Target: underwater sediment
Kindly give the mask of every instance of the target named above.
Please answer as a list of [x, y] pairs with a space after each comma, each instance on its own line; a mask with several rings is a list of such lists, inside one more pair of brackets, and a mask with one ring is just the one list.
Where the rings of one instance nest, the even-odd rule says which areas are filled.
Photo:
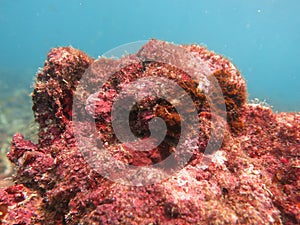
[[[37, 144], [25, 139], [21, 134], [14, 134], [8, 158], [16, 166], [15, 185], [0, 189], [0, 214], [1, 224], [270, 224], [300, 224], [300, 113], [273, 113], [271, 109], [263, 105], [247, 103], [246, 83], [240, 73], [229, 60], [198, 45], [177, 45], [157, 40], [150, 40], [137, 53], [117, 59], [100, 58], [94, 59], [71, 47], [54, 48], [48, 54], [43, 69], [38, 72], [32, 97], [35, 120], [39, 125], [39, 139]], [[125, 95], [132, 100], [139, 94], [144, 97], [129, 107], [128, 126], [133, 134], [141, 140], [147, 140], [145, 148], [152, 146], [149, 151], [135, 151], [134, 147], [119, 140], [113, 125], [116, 119], [111, 116], [114, 103]], [[157, 117], [164, 119], [167, 130], [162, 141], [158, 143], [155, 133], [160, 134], [160, 126], [150, 130], [152, 120]], [[165, 78], [179, 85], [193, 102], [192, 107], [178, 95], [180, 89], [172, 88], [165, 84]], [[128, 105], [122, 103], [115, 108], [118, 113], [128, 110]], [[212, 85], [215, 78], [222, 93], [221, 98]], [[210, 153], [206, 153], [212, 134], [214, 138]], [[146, 82], [133, 86], [129, 85], [141, 79]], [[121, 163], [110, 164], [107, 160], [112, 158]], [[182, 130], [187, 131], [185, 138], [181, 143]], [[117, 126], [121, 131], [125, 125], [121, 122]], [[211, 160], [203, 166], [204, 158]], [[152, 87], [154, 80], [159, 84]], [[187, 116], [182, 119], [180, 112]], [[221, 140], [221, 145], [215, 144]]]

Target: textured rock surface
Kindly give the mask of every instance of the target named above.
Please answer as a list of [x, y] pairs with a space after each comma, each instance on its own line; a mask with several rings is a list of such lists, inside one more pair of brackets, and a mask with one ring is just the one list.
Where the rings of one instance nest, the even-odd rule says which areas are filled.
[[[53, 48], [48, 55], [44, 68], [38, 73], [33, 95], [35, 117], [40, 127], [38, 144], [25, 140], [21, 134], [16, 134], [13, 139], [9, 159], [16, 165], [15, 186], [0, 189], [0, 214], [1, 224], [237, 224], [300, 224], [300, 113], [285, 113], [275, 114], [268, 108], [258, 104], [247, 104], [245, 83], [237, 69], [225, 58], [197, 45], [179, 46], [184, 51], [188, 51], [199, 60], [200, 68], [206, 77], [213, 76], [218, 80], [224, 96], [227, 112], [228, 123], [221, 148], [215, 152], [211, 163], [205, 168], [199, 166], [211, 131], [211, 111], [203, 91], [198, 88], [200, 82], [194, 80], [188, 67], [189, 59], [179, 54], [183, 65], [187, 65], [184, 71], [172, 65], [150, 60], [146, 57], [154, 55], [159, 59], [169, 55], [160, 50], [161, 55], [155, 55], [155, 49], [173, 48], [172, 44], [155, 40], [151, 40], [135, 55], [127, 56], [119, 60], [101, 58], [97, 60], [91, 59], [82, 52], [72, 48]], [[79, 101], [82, 105], [75, 116], [89, 115], [89, 119], [76, 125], [86, 134], [92, 133], [95, 123], [102, 141], [111, 154], [120, 161], [137, 166], [149, 165], [162, 161], [173, 153], [181, 126], [180, 116], [169, 103], [152, 97], [143, 100], [133, 107], [130, 122], [134, 135], [144, 138], [150, 135], [148, 127], [150, 119], [156, 116], [163, 118], [169, 128], [165, 140], [157, 148], [144, 152], [137, 152], [124, 147], [116, 138], [111, 126], [110, 107], [122, 89], [129, 83], [140, 78], [163, 76], [178, 83], [193, 99], [199, 118], [199, 130], [198, 145], [187, 165], [167, 180], [147, 186], [128, 186], [113, 182], [100, 175], [85, 161], [74, 137], [72, 114], [73, 97], [76, 87]], [[104, 85], [103, 77], [107, 74], [112, 74]], [[88, 79], [80, 80], [85, 72]], [[93, 152], [93, 146], [85, 146]]]

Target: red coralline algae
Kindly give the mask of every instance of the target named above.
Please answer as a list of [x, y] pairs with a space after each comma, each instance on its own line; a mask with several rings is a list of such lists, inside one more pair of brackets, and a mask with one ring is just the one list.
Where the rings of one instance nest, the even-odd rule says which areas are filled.
[[[239, 72], [229, 60], [198, 45], [184, 45], [180, 46], [152, 39], [135, 54], [116, 59], [100, 58], [96, 60], [91, 58], [84, 53], [71, 47], [54, 48], [48, 54], [44, 67], [38, 74], [32, 96], [35, 119], [39, 125], [39, 141], [36, 145], [19, 134], [14, 135], [8, 158], [16, 166], [15, 185], [0, 189], [0, 216], [1, 224], [181, 224], [300, 224], [300, 113], [273, 113], [271, 109], [259, 104], [248, 104], [245, 82]], [[177, 148], [184, 122], [192, 121], [191, 116], [183, 119], [175, 106], [180, 98], [171, 97], [168, 101], [150, 94], [131, 106], [128, 125], [136, 137], [148, 140], [146, 148], [153, 145], [149, 151], [136, 151], [117, 138], [111, 114], [113, 105], [124, 89], [129, 96], [133, 96], [137, 93], [147, 93], [149, 86], [140, 84], [130, 89], [128, 85], [140, 79], [153, 77], [159, 82], [161, 77], [177, 83], [188, 95], [192, 100], [197, 118], [199, 133], [191, 130], [181, 148]], [[143, 181], [135, 186], [115, 182], [115, 177], [127, 175], [121, 172], [121, 167], [112, 169], [112, 180], [103, 175], [110, 168], [96, 160], [100, 157], [105, 158], [107, 153], [123, 164], [144, 168], [138, 172], [145, 177], [145, 186]], [[223, 136], [216, 131], [216, 137], [222, 139], [221, 147], [207, 155], [205, 151], [214, 130], [221, 127], [219, 123], [224, 117], [216, 117], [218, 122], [212, 123], [213, 111], [221, 111], [222, 100], [216, 93], [208, 94], [207, 90], [214, 91], [210, 86], [214, 78], [217, 80], [224, 97], [227, 123], [224, 128]], [[191, 152], [191, 156], [184, 167], [176, 171], [169, 177], [159, 182], [146, 183], [166, 174], [162, 167], [157, 167], [150, 173], [147, 166], [162, 162], [170, 156], [175, 164], [180, 164], [185, 155], [185, 151]], [[164, 119], [167, 129], [164, 140], [157, 145], [157, 137], [152, 135], [153, 131], [159, 132], [160, 127], [151, 127], [151, 120], [157, 117]], [[121, 111], [126, 110], [127, 105], [118, 105], [117, 110]], [[96, 147], [102, 144], [107, 151], [105, 154]], [[161, 164], [171, 172], [174, 165]], [[185, 106], [183, 113], [190, 113], [191, 108]], [[168, 94], [176, 94], [175, 90], [167, 88]], [[203, 166], [202, 161], [209, 158], [211, 162]], [[162, 90], [157, 87], [151, 87], [158, 93]], [[93, 158], [92, 162], [87, 162], [87, 157]], [[209, 94], [216, 105], [211, 104]], [[96, 145], [89, 140], [97, 139]], [[85, 150], [80, 149], [83, 142]], [[200, 71], [201, 77], [195, 76]]]
[[49, 52], [43, 70], [38, 72], [33, 93], [32, 94], [34, 116], [40, 127], [39, 134], [40, 138], [39, 141], [41, 145], [50, 145], [61, 133], [65, 126], [71, 118], [72, 94], [83, 73], [93, 61], [92, 59], [82, 52], [76, 49], [67, 47], [62, 47], [53, 49]]

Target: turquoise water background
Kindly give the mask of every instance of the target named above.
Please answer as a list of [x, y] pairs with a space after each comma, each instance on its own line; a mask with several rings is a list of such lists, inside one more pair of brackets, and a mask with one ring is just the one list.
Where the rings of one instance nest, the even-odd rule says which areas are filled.
[[12, 84], [12, 88], [25, 87], [30, 87], [38, 68], [42, 67], [47, 53], [51, 47], [71, 45], [82, 50], [95, 57], [99, 56], [113, 48], [129, 42], [154, 38], [165, 40], [177, 43], [197, 43], [206, 45], [209, 49], [222, 54], [229, 58], [241, 71], [246, 80], [249, 93], [249, 99], [258, 98], [274, 106], [274, 111], [300, 111], [300, 0], [294, 0], [206, 0], [156, 0], [100, 1], [69, 0], [63, 1], [51, 0], [32, 0], [24, 1], [0, 0], [0, 26], [1, 30], [0, 43], [0, 81]]

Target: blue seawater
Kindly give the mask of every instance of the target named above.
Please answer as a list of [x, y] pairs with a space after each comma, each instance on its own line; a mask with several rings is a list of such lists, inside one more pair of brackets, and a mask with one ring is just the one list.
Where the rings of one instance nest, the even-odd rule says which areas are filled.
[[0, 83], [11, 83], [13, 88], [18, 88], [16, 84], [23, 87], [30, 87], [37, 69], [43, 65], [46, 55], [50, 48], [58, 46], [67, 46], [71, 45], [84, 51], [90, 55], [96, 57], [115, 47], [130, 42], [152, 38], [160, 39], [178, 43], [196, 43], [203, 44], [210, 49], [227, 57], [240, 69], [247, 82], [249, 94], [249, 99], [258, 98], [265, 101], [273, 106], [275, 111], [300, 111], [300, 0], [294, 0], [206, 0], [112, 0], [108, 1], [96, 0], [68, 0], [64, 1], [52, 0], [36, 0], [24, 1], [0, 0]]

